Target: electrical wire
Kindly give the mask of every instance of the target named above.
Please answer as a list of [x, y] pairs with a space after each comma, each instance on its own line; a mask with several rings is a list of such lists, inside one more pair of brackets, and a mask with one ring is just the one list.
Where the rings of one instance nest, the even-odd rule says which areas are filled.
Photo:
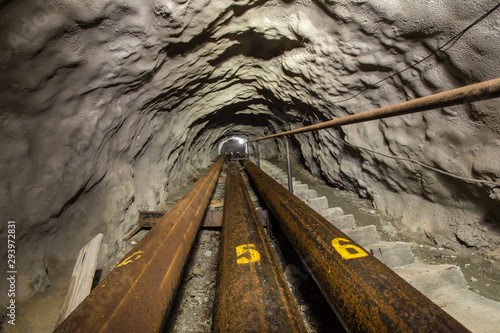
[[[482, 180], [460, 176], [434, 167], [412, 159], [388, 155], [383, 153], [377, 152], [370, 149], [357, 146], [337, 138], [332, 135], [333, 139], [353, 148], [365, 151], [372, 154], [381, 156], [395, 160], [405, 161], [407, 162], [414, 163], [432, 171], [443, 174], [450, 177], [467, 182], [472, 183], [488, 185], [494, 187], [500, 187], [500, 183], [486, 180]], [[479, 23], [500, 7], [500, 3], [499, 3], [458, 33], [437, 49], [428, 55], [405, 68], [405, 69], [398, 71], [380, 80], [372, 85], [375, 86], [418, 65], [431, 57], [441, 51], [452, 47], [466, 32]], [[337, 101], [333, 103], [341, 103], [353, 99], [366, 91], [370, 88], [365, 88], [359, 92], [345, 99]], [[302, 124], [306, 117], [307, 112], [306, 112], [302, 121]]]
[[357, 146], [349, 143], [344, 140], [339, 139], [332, 135], [331, 138], [353, 148], [366, 151], [372, 154], [379, 155], [391, 159], [405, 161], [417, 164], [423, 167], [431, 170], [448, 176], [457, 179], [471, 183], [476, 183], [480, 184], [489, 185], [493, 187], [500, 187], [500, 183], [494, 182], [492, 181], [482, 180], [465, 177], [460, 176], [428, 165], [424, 163], [412, 159], [388, 155], [383, 153], [377, 152], [367, 148]]
[[[428, 55], [405, 68], [390, 75], [374, 83], [372, 86], [376, 86], [381, 83], [389, 79], [410, 69], [413, 68], [431, 57], [441, 51], [450, 48], [469, 30], [483, 20], [492, 13], [500, 7], [500, 3], [499, 3], [476, 20], [461, 31], [455, 35], [444, 44], [440, 47]], [[333, 101], [333, 103], [339, 103], [343, 102], [348, 101], [362, 94], [371, 88], [367, 87], [354, 95], [342, 100], [337, 101]], [[449, 45], [449, 47], [447, 48], [446, 47]]]
[[[372, 154], [381, 156], [395, 160], [405, 161], [419, 165], [425, 168], [448, 176], [457, 179], [467, 182], [472, 183], [488, 185], [494, 187], [500, 187], [500, 183], [484, 180], [475, 179], [461, 176], [442, 170], [412, 159], [388, 155], [383, 153], [377, 152], [370, 149], [357, 146], [337, 138], [332, 135], [333, 139], [353, 148], [365, 151]], [[431, 57], [441, 51], [448, 49], [454, 45], [466, 32], [479, 23], [500, 7], [500, 3], [499, 3], [458, 33], [455, 35], [444, 44], [428, 55], [405, 68], [390, 75], [374, 83], [373, 86], [376, 86], [381, 83], [418, 65]], [[352, 96], [342, 100], [336, 101], [334, 103], [344, 102], [352, 99], [366, 92], [370, 88], [366, 88]]]

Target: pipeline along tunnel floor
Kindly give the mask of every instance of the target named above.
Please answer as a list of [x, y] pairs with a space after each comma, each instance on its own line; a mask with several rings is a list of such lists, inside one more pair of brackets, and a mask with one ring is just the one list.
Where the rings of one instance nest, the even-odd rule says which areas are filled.
[[[293, 176], [312, 187], [321, 195], [327, 196], [328, 201], [342, 207], [345, 214], [353, 214], [358, 224], [362, 226], [374, 224], [384, 240], [398, 240], [411, 242], [414, 255], [423, 262], [430, 264], [451, 264], [459, 266], [466, 278], [470, 289], [493, 300], [500, 300], [500, 268], [497, 257], [487, 257], [476, 254], [458, 254], [446, 249], [438, 249], [430, 242], [414, 239], [397, 228], [397, 223], [382, 213], [373, 208], [368, 200], [361, 199], [351, 192], [333, 189], [311, 175], [303, 166], [297, 164], [293, 166]], [[194, 247], [176, 300], [176, 305], [171, 314], [167, 332], [210, 332], [216, 287], [217, 264], [220, 241], [220, 230], [201, 230]], [[281, 252], [280, 248], [291, 248], [275, 224], [274, 228], [276, 239], [270, 242], [275, 250], [282, 269], [299, 306], [300, 311], [304, 318], [309, 332], [331, 332], [337, 325], [334, 314], [318, 290], [314, 290], [315, 284], [295, 255], [293, 250]], [[18, 306], [20, 323], [9, 332], [52, 332], [70, 280], [73, 262], [65, 262], [49, 261], [48, 272], [52, 285], [43, 293], [36, 294], [27, 302]], [[124, 251], [127, 251], [148, 232], [143, 230], [129, 240]], [[103, 272], [102, 279], [112, 267], [99, 267]], [[283, 161], [271, 161], [285, 170]], [[223, 195], [223, 187], [218, 185], [218, 196]], [[168, 209], [168, 204], [161, 209]]]
[[[380, 235], [382, 240], [410, 242], [412, 246], [412, 253], [422, 262], [434, 265], [447, 264], [459, 266], [467, 281], [470, 289], [479, 294], [495, 301], [500, 301], [500, 254], [492, 255], [477, 252], [473, 249], [457, 252], [449, 249], [437, 247], [430, 239], [415, 237], [400, 227], [397, 219], [393, 218], [374, 208], [369, 200], [361, 198], [356, 194], [348, 191], [333, 188], [315, 177], [302, 165], [295, 162], [292, 166], [292, 175], [298, 180], [309, 185], [309, 188], [315, 189], [319, 195], [327, 196], [329, 202], [341, 207], [345, 214], [352, 214], [359, 226], [375, 225]], [[270, 161], [286, 171], [286, 162], [275, 159]]]
[[[221, 233], [219, 230], [201, 230], [184, 273], [183, 282], [178, 293], [175, 304], [170, 316], [166, 332], [210, 332], [215, 302], [217, 267], [219, 254]], [[271, 240], [271, 244], [290, 288], [309, 332], [346, 332], [343, 328], [313, 280], [302, 265], [299, 258], [286, 238], [275, 222], [272, 227], [276, 237]], [[224, 185], [219, 183], [211, 199], [218, 199], [224, 195]], [[256, 198], [253, 190], [249, 187], [251, 196]], [[253, 203], [259, 209], [260, 205], [257, 201]]]

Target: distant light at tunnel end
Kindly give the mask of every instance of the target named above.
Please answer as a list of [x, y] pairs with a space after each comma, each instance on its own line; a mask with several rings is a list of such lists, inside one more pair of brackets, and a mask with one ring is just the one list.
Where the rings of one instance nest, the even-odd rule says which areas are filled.
[[248, 154], [248, 147], [246, 146], [247, 140], [241, 137], [232, 135], [234, 136], [225, 137], [219, 144], [219, 154], [221, 154], [224, 144], [228, 142], [228, 141], [232, 141], [236, 142], [240, 145], [245, 145], [244, 149], [246, 154], [247, 152]]

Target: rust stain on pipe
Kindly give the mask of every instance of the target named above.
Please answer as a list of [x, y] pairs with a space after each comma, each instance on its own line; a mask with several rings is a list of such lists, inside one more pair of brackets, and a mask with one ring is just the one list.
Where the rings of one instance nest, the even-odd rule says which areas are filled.
[[397, 116], [455, 105], [496, 98], [500, 97], [500, 78], [495, 79], [427, 96], [409, 101], [396, 104], [332, 120], [271, 135], [248, 141], [251, 142], [277, 137], [301, 133], [362, 122], [367, 121]]
[[244, 162], [246, 171], [273, 213], [332, 307], [344, 324], [347, 330], [358, 332], [469, 332], [467, 329], [355, 242], [266, 174], [251, 162]]
[[273, 251], [260, 223], [257, 215], [236, 163], [230, 162], [228, 169], [228, 179], [226, 187], [222, 237], [222, 245], [220, 255], [218, 285], [214, 328], [214, 332], [307, 332], [296, 304], [285, 280]]
[[124, 258], [74, 311], [56, 328], [55, 332], [157, 332], [162, 329], [178, 288], [184, 266], [208, 205], [210, 197], [214, 189], [226, 155], [222, 155], [214, 164], [172, 208], [158, 223]]

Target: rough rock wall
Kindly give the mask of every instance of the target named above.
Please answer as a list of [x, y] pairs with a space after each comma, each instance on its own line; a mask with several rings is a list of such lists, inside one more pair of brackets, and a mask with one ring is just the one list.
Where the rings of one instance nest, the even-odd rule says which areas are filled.
[[[99, 231], [106, 234], [100, 264], [113, 262], [121, 256], [123, 235], [134, 225], [140, 209], [154, 209], [171, 198], [215, 158], [220, 141], [231, 134], [251, 138], [378, 107], [499, 76], [499, 15], [494, 14], [470, 30], [451, 47], [423, 63], [375, 86], [377, 81], [427, 55], [494, 5], [495, 1], [387, 1], [183, 0], [131, 1], [9, 0], [0, 2], [0, 60], [2, 75], [0, 94], [0, 185], [1, 239], [6, 239], [5, 221], [17, 220], [19, 242], [25, 297], [47, 285], [44, 260], [52, 255], [68, 260]], [[376, 206], [402, 218], [401, 224], [418, 234], [429, 234], [438, 244], [456, 248], [462, 244], [479, 248], [498, 245], [500, 195], [499, 191], [445, 177], [410, 163], [378, 156], [341, 144], [336, 138], [389, 155], [414, 159], [463, 176], [497, 180], [500, 176], [498, 100], [413, 115], [297, 136], [292, 140], [307, 166], [333, 184], [347, 188], [373, 199]], [[268, 140], [261, 148], [262, 157], [275, 155], [282, 143]], [[367, 88], [364, 93], [346, 101], [341, 101]]]
[[[410, 162], [398, 161], [339, 143], [335, 138], [340, 138], [351, 144], [391, 156], [412, 159], [463, 177], [497, 180], [500, 175], [500, 160], [498, 100], [493, 101], [443, 109], [423, 114], [405, 116], [311, 134], [299, 139], [304, 147], [313, 146], [310, 160], [311, 168], [331, 181], [373, 199], [375, 206], [393, 215], [402, 217], [402, 225], [417, 234], [425, 234], [441, 246], [459, 249], [460, 244], [476, 248], [497, 247], [499, 243], [499, 189], [471, 183], [445, 176]], [[425, 57], [495, 4], [436, 1], [432, 2], [363, 1], [355, 3], [339, 2], [332, 6], [325, 7], [332, 17], [340, 18], [334, 24], [342, 22], [350, 26], [349, 32], [328, 44], [336, 44], [339, 63], [345, 65], [344, 72], [349, 71], [348, 64], [355, 62], [356, 70], [352, 75], [331, 77], [328, 81], [343, 84], [353, 94], [361, 89], [370, 88], [365, 93], [345, 102], [334, 103], [343, 99], [342, 94], [329, 93], [332, 98], [324, 98], [335, 104], [328, 109], [333, 117], [349, 114], [439, 92], [465, 84], [488, 80], [499, 76], [498, 59], [493, 55], [499, 50], [498, 35], [500, 27], [497, 13], [471, 29], [450, 47], [417, 66], [395, 76], [374, 88], [373, 83]], [[366, 14], [371, 11], [370, 19]]]

